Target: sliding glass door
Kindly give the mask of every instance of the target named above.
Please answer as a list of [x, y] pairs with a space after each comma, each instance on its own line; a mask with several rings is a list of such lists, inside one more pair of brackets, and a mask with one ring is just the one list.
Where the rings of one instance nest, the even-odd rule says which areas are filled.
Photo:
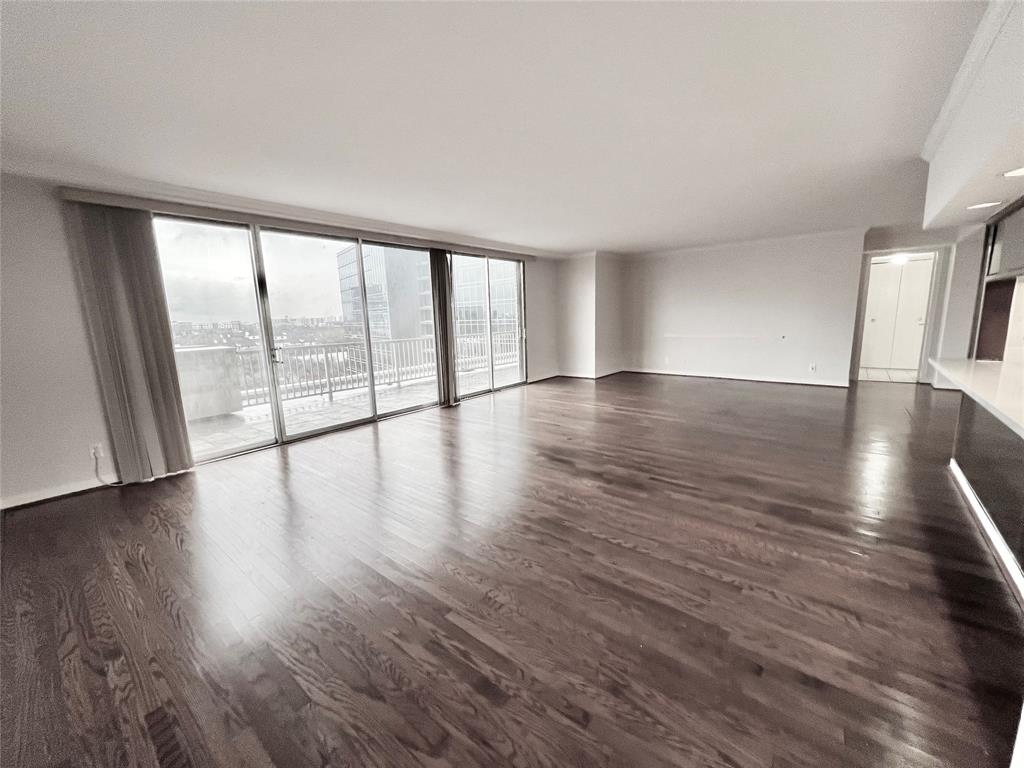
[[485, 258], [453, 254], [451, 258], [456, 377], [457, 396], [463, 397], [492, 389], [489, 336], [487, 274], [487, 262]]
[[172, 329], [179, 383], [194, 459], [208, 459], [274, 443], [277, 439], [274, 412], [275, 404], [269, 382], [267, 352], [257, 296], [250, 231], [247, 227], [157, 216], [154, 223]]
[[364, 318], [362, 308], [362, 286], [358, 266], [358, 245], [356, 241], [260, 228], [258, 235], [263, 268], [266, 278], [266, 313], [272, 332], [271, 358], [280, 408], [281, 428], [285, 439], [371, 418], [374, 414]]
[[[194, 457], [201, 461], [438, 403], [439, 364], [430, 250], [275, 228], [157, 215], [154, 224], [176, 353], [179, 383]], [[440, 358], [455, 369], [457, 398], [524, 382], [523, 265], [518, 261], [450, 254], [455, 359]]]
[[366, 311], [372, 348], [373, 374], [377, 412], [382, 415], [438, 403], [438, 378], [429, 251], [363, 242], [362, 248], [365, 283]]
[[499, 259], [453, 254], [451, 258], [454, 330], [456, 345], [456, 379], [458, 396], [462, 397], [525, 382], [523, 267], [521, 262]]
[[523, 267], [522, 262], [488, 258], [488, 280], [490, 315], [490, 329], [493, 376], [493, 388], [499, 388], [523, 382], [526, 374], [525, 369], [523, 309]]

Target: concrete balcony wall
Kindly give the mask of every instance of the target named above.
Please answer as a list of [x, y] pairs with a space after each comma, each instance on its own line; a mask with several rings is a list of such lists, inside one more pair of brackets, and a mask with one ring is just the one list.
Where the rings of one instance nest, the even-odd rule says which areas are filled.
[[175, 350], [183, 405], [187, 420], [201, 419], [241, 411], [243, 407], [236, 351], [233, 347], [216, 347], [187, 348]]

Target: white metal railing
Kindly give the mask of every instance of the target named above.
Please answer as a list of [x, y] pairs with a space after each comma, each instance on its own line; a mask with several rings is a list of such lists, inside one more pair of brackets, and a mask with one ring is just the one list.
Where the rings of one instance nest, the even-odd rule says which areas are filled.
[[[303, 345], [283, 345], [276, 348], [279, 363], [275, 365], [281, 399], [286, 400], [322, 395], [332, 398], [334, 393], [369, 387], [370, 382], [365, 344], [358, 342], [341, 342]], [[436, 352], [432, 335], [407, 339], [381, 340], [372, 342], [374, 381], [376, 385], [399, 385], [431, 378], [437, 374]], [[243, 407], [270, 403], [270, 389], [261, 357], [261, 349], [235, 349], [238, 381]], [[459, 373], [487, 368], [489, 362], [488, 337], [484, 334], [456, 336], [456, 368]], [[492, 342], [495, 368], [520, 364], [522, 349], [522, 334], [518, 332], [493, 333]]]
[[[489, 363], [489, 352], [486, 334], [456, 336], [456, 370], [460, 373], [488, 368]], [[522, 334], [517, 332], [493, 333], [492, 342], [495, 368], [519, 364], [522, 346]]]

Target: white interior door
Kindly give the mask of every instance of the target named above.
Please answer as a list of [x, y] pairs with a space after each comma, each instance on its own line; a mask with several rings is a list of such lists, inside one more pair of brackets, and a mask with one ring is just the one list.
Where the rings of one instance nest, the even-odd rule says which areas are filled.
[[892, 355], [893, 337], [895, 328], [900, 287], [901, 266], [890, 262], [871, 264], [865, 312], [860, 366], [868, 368], [889, 368]]
[[892, 346], [891, 368], [918, 370], [920, 363], [921, 347], [925, 328], [933, 265], [933, 258], [911, 260], [903, 265]]

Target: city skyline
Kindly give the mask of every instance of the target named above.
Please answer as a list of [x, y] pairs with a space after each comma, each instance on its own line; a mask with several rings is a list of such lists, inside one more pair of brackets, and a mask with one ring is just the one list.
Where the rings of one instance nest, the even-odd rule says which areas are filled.
[[[354, 241], [264, 229], [259, 233], [274, 343], [302, 345], [364, 341], [367, 319], [373, 341], [434, 336], [433, 295], [428, 251], [377, 244], [363, 244], [361, 271], [356, 260], [360, 251]], [[157, 216], [154, 222], [175, 346], [229, 345], [242, 349], [259, 345], [264, 332], [259, 316], [249, 231], [243, 227]], [[518, 331], [522, 325], [520, 264], [493, 259], [489, 270], [486, 258], [452, 254], [454, 332], [457, 338]], [[362, 306], [364, 294], [368, 306], [365, 319]]]

